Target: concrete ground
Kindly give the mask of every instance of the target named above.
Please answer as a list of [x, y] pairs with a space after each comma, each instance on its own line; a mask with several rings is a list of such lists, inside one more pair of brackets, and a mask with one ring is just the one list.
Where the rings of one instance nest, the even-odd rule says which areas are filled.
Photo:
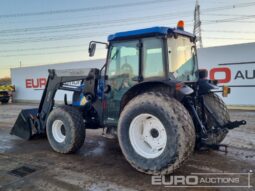
[[[26, 108], [36, 107], [36, 105], [14, 104], [0, 105], [0, 190], [10, 191], [13, 190], [46, 190], [54, 190], [58, 191], [73, 190], [71, 191], [82, 190], [104, 191], [113, 190], [147, 190], [145, 191], [169, 190], [254, 190], [255, 188], [166, 188], [163, 186], [156, 186], [151, 184], [151, 177], [136, 171], [128, 164], [123, 156], [116, 140], [108, 139], [101, 136], [103, 130], [88, 130], [86, 140], [84, 146], [77, 153], [73, 154], [65, 155], [54, 152], [51, 148], [46, 139], [42, 139], [26, 141], [14, 136], [9, 135], [10, 130], [20, 110]], [[195, 152], [189, 160], [180, 168], [173, 175], [190, 175], [190, 173], [220, 173], [224, 172], [231, 173], [246, 173], [255, 170], [255, 112], [243, 111], [235, 111], [231, 110], [231, 116], [232, 120], [239, 120], [244, 119], [248, 122], [246, 126], [230, 131], [226, 138], [223, 142], [229, 146], [227, 154], [219, 151], [211, 151]], [[10, 173], [10, 171], [25, 165], [37, 171], [23, 177], [18, 177]], [[239, 176], [242, 184], [247, 184], [247, 175], [242, 174], [237, 176]], [[254, 175], [251, 175], [251, 185], [255, 186], [255, 182]]]

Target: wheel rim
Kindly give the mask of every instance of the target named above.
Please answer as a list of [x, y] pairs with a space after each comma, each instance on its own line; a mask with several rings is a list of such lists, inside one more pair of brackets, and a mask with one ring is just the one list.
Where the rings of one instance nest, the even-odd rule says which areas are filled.
[[132, 146], [136, 152], [136, 153], [145, 158], [155, 158], [161, 155], [163, 152], [166, 146], [167, 140], [167, 136], [166, 131], [164, 126], [158, 118], [150, 114], [140, 114], [133, 119], [130, 125], [129, 132], [130, 141]]
[[64, 123], [60, 120], [55, 120], [52, 125], [52, 134], [55, 140], [60, 143], [64, 142], [65, 138], [66, 138], [65, 131]]

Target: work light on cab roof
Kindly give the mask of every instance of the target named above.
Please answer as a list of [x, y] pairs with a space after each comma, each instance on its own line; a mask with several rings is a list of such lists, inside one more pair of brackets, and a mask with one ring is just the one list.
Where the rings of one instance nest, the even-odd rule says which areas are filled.
[[180, 30], [184, 30], [184, 22], [185, 21], [182, 20], [178, 21], [177, 25], [177, 29]]

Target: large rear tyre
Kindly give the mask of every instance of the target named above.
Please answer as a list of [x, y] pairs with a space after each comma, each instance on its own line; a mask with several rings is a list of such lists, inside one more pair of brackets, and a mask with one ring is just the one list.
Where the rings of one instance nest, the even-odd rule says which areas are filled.
[[79, 110], [70, 106], [62, 106], [53, 110], [50, 114], [47, 120], [46, 129], [48, 140], [51, 146], [56, 152], [63, 153], [72, 153], [78, 150], [84, 144], [85, 136], [85, 130], [84, 125], [83, 118]]
[[[211, 94], [204, 95], [204, 101], [207, 106], [212, 112], [214, 116], [214, 119], [208, 111], [206, 111], [206, 121], [209, 132], [216, 128], [217, 126], [215, 119], [216, 118], [220, 125], [223, 126], [229, 122], [230, 120], [230, 118], [228, 110], [225, 104], [221, 98], [217, 95], [213, 93], [209, 93]], [[220, 130], [215, 133], [209, 133], [209, 138], [207, 144], [218, 144], [224, 139], [228, 132], [228, 130], [224, 129], [218, 129]]]
[[193, 122], [188, 112], [182, 104], [173, 98], [163, 94], [151, 92], [147, 92], [136, 97], [127, 104], [121, 113], [118, 126], [118, 139], [123, 153], [128, 162], [139, 171], [147, 174], [151, 174], [155, 175], [160, 174], [170, 174], [182, 164], [193, 152], [195, 144], [195, 131]]

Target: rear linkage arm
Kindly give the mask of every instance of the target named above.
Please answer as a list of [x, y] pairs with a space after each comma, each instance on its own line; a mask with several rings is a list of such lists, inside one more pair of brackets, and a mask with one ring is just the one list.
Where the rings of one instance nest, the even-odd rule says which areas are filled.
[[207, 105], [204, 101], [203, 97], [201, 96], [199, 96], [199, 100], [201, 103], [202, 116], [200, 117], [197, 112], [195, 102], [195, 98], [190, 97], [186, 97], [184, 100], [184, 104], [187, 108], [192, 116], [193, 119], [196, 125], [196, 130], [199, 134], [199, 136], [201, 139], [201, 144], [209, 148], [219, 150], [220, 147], [225, 147], [225, 153], [227, 150], [226, 145], [217, 144], [216, 146], [215, 144], [209, 145], [205, 143], [204, 143], [208, 138], [208, 128], [206, 128], [206, 124], [205, 119], [206, 119], [205, 115], [205, 111], [208, 111], [213, 118], [217, 125], [215, 128], [215, 132], [216, 131], [219, 129], [233, 129], [246, 124], [246, 121], [244, 120], [230, 122], [232, 121], [230, 121], [226, 124], [224, 126], [220, 125], [220, 123], [215, 115]]

